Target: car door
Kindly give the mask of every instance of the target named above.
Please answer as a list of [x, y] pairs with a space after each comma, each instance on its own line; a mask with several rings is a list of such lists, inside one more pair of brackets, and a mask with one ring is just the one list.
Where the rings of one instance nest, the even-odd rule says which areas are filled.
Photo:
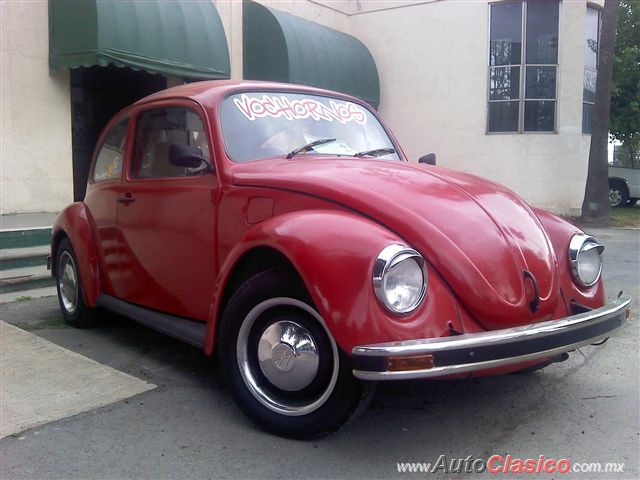
[[124, 247], [122, 251], [122, 267], [114, 284], [115, 296], [131, 303], [179, 316], [205, 321], [208, 315], [215, 276], [215, 199], [219, 183], [214, 172], [175, 166], [168, 161], [172, 145], [186, 145], [199, 148], [204, 159], [213, 164], [212, 154], [202, 112], [190, 103], [164, 103], [136, 112], [134, 142], [123, 180], [117, 206], [117, 225]]
[[128, 115], [123, 118], [117, 118], [109, 125], [98, 146], [89, 176], [87, 191], [84, 202], [88, 209], [95, 234], [95, 241], [104, 293], [113, 294], [113, 278], [118, 275], [118, 261], [119, 237], [117, 227], [117, 198], [120, 192], [125, 155], [128, 147], [127, 136], [130, 124]]

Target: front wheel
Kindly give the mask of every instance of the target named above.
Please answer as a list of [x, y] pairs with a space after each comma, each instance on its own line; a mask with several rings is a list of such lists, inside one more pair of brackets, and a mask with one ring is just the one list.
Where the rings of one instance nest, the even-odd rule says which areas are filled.
[[260, 426], [276, 434], [296, 438], [313, 437], [336, 429], [363, 409], [372, 395], [373, 384], [365, 384], [352, 377], [349, 359], [339, 348], [304, 290], [296, 276], [284, 270], [270, 270], [256, 275], [243, 284], [230, 300], [222, 316], [219, 340], [219, 353], [229, 386], [238, 404], [249, 417]]

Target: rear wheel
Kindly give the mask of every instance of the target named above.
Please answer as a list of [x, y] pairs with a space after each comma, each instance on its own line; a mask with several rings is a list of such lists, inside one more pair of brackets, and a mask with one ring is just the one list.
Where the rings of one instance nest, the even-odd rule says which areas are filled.
[[66, 323], [74, 327], [80, 328], [84, 328], [96, 325], [98, 322], [98, 318], [94, 309], [87, 307], [84, 302], [81, 279], [77, 265], [77, 261], [69, 240], [65, 238], [60, 243], [57, 249], [56, 257], [56, 283], [59, 302], [62, 314]]
[[373, 384], [365, 384], [352, 377], [349, 359], [339, 348], [304, 290], [299, 287], [300, 281], [295, 275], [283, 270], [268, 270], [252, 277], [238, 289], [230, 300], [222, 317], [219, 340], [219, 354], [233, 395], [244, 412], [261, 427], [280, 435], [297, 438], [312, 437], [334, 430], [365, 408], [373, 392]]
[[618, 207], [625, 206], [628, 201], [628, 194], [626, 186], [622, 182], [613, 180], [609, 182], [609, 201], [610, 207]]

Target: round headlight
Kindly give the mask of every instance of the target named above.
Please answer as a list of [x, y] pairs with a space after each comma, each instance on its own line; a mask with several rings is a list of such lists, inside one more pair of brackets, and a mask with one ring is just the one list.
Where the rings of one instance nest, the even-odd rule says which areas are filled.
[[577, 284], [583, 287], [590, 287], [594, 285], [600, 277], [602, 266], [602, 254], [604, 247], [593, 237], [583, 234], [577, 234], [572, 237], [569, 247], [569, 257], [572, 275]]
[[416, 250], [400, 245], [390, 245], [381, 251], [374, 264], [373, 275], [373, 287], [379, 301], [390, 311], [397, 314], [406, 314], [416, 309], [425, 296], [428, 279], [426, 265], [423, 258]]

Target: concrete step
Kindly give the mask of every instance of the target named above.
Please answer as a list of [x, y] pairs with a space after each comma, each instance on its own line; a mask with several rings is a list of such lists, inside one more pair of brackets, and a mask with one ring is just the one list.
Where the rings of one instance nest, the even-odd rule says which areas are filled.
[[10, 214], [0, 215], [0, 230], [15, 230], [31, 228], [40, 228], [51, 227], [54, 223], [58, 215], [56, 212], [46, 212], [44, 213]]
[[39, 246], [3, 249], [0, 250], [0, 270], [5, 270], [40, 265], [46, 265], [47, 256], [50, 254], [50, 249], [49, 245], [39, 245]]
[[53, 286], [48, 286], [4, 293], [0, 293], [0, 304], [18, 301], [24, 301], [42, 297], [55, 296], [57, 295], [57, 291], [55, 285]]
[[0, 249], [8, 249], [21, 248], [45, 245], [49, 245], [51, 241], [52, 233], [51, 227], [31, 227], [33, 228], [7, 229], [0, 230]]
[[55, 295], [55, 281], [46, 268], [52, 234], [51, 226], [55, 218], [55, 214], [51, 213], [41, 214], [3, 215], [0, 218], [0, 298], [2, 303], [22, 298], [33, 298], [51, 295]]
[[0, 284], [9, 283], [15, 283], [15, 281], [25, 278], [39, 278], [45, 276], [50, 276], [50, 272], [46, 268], [46, 266], [36, 265], [37, 266], [32, 266], [1, 270], [0, 273]]
[[45, 265], [32, 266], [10, 269], [0, 270], [0, 293], [15, 292], [36, 288], [54, 285], [55, 281], [51, 276]]

